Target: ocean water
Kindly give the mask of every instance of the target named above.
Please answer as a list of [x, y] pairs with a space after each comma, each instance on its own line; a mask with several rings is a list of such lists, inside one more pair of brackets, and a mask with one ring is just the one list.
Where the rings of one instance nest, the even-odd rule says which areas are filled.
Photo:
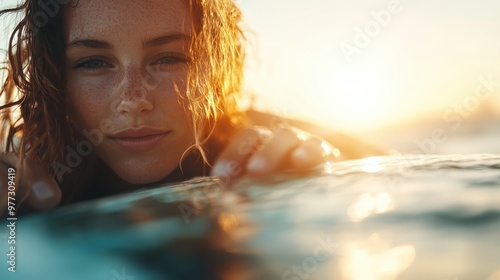
[[[303, 174], [280, 174], [264, 180], [245, 178], [227, 185], [214, 178], [198, 178], [186, 182], [75, 205], [19, 219], [16, 225], [16, 273], [9, 272], [5, 261], [0, 272], [0, 279], [103, 279], [107, 280], [134, 279], [138, 280], [175, 279], [353, 279], [500, 279], [500, 155], [488, 154], [424, 155], [378, 157], [334, 163]], [[0, 248], [4, 252], [9, 252], [3, 241]]]
[[486, 119], [470, 120], [465, 120], [461, 123], [451, 124], [440, 121], [411, 126], [393, 131], [384, 132], [379, 138], [377, 143], [382, 146], [389, 149], [393, 149], [405, 154], [409, 153], [414, 154], [426, 155], [439, 154], [474, 154], [485, 153], [500, 154], [500, 118], [491, 117]]

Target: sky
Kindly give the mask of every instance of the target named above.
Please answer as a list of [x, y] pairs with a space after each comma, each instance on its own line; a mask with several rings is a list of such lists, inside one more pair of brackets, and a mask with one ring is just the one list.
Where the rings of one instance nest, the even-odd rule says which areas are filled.
[[[480, 78], [492, 76], [492, 80], [500, 82], [500, 2], [491, 0], [466, 1], [448, 0], [403, 0], [399, 1], [371, 0], [340, 1], [336, 0], [255, 0], [249, 1], [241, 0], [240, 4], [256, 39], [257, 53], [246, 83], [248, 91], [262, 93], [261, 102], [270, 110], [280, 113], [300, 116], [353, 132], [368, 131], [409, 119], [414, 119], [432, 114], [438, 117], [465, 104], [471, 113], [476, 110], [473, 98], [476, 88], [481, 85]], [[500, 87], [483, 101], [500, 105]], [[381, 17], [389, 10], [393, 10], [390, 17]], [[361, 32], [367, 36], [369, 40], [362, 40]]]
[[[285, 117], [296, 117], [326, 125], [343, 131], [362, 134], [405, 121], [432, 115], [438, 118], [445, 118], [464, 110], [471, 114], [479, 112], [482, 107], [476, 106], [475, 101], [491, 104], [493, 111], [500, 112], [500, 88], [494, 81], [500, 82], [500, 1], [492, 0], [320, 0], [237, 0], [245, 18], [249, 48], [244, 90], [246, 94], [252, 93], [257, 108]], [[5, 32], [1, 31], [0, 44], [4, 50]], [[0, 0], [2, 7], [16, 1], [10, 0]], [[490, 83], [489, 92], [483, 84], [485, 80]], [[475, 95], [477, 89], [482, 87], [481, 95]], [[5, 24], [2, 18], [0, 25], [1, 30]]]

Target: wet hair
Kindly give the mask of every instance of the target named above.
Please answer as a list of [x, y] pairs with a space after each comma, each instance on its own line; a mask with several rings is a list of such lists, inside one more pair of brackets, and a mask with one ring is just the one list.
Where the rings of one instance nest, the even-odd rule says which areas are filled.
[[[2, 148], [4, 152], [14, 151], [23, 156], [27, 156], [43, 165], [55, 175], [51, 164], [64, 161], [67, 146], [74, 147], [81, 136], [70, 116], [66, 82], [64, 27], [64, 11], [67, 5], [76, 6], [80, 0], [26, 0], [17, 7], [0, 11], [0, 17], [9, 14], [21, 14], [22, 18], [15, 27], [8, 44], [8, 57], [2, 68], [6, 75], [0, 93], [0, 100], [5, 103], [0, 108], [0, 113]], [[194, 147], [198, 149], [206, 162], [205, 145], [209, 139], [216, 137], [223, 139], [231, 129], [235, 129], [242, 121], [242, 115], [237, 106], [242, 78], [245, 40], [241, 26], [241, 13], [232, 0], [184, 0], [192, 15], [192, 27], [195, 32], [191, 43], [187, 90], [185, 94], [187, 110], [191, 117], [195, 138]]]

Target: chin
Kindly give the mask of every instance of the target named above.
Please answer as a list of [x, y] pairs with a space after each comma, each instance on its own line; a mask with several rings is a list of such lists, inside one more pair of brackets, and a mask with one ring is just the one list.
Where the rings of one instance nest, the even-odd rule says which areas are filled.
[[163, 162], [154, 164], [138, 162], [134, 164], [124, 164], [122, 163], [111, 167], [119, 177], [125, 181], [132, 184], [148, 184], [156, 182], [161, 180], [168, 176], [177, 166], [177, 163], [171, 163]]
[[129, 183], [137, 185], [148, 184], [156, 182], [161, 180], [169, 175], [169, 173], [163, 173], [160, 175], [152, 176], [152, 174], [118, 174], [123, 180]]

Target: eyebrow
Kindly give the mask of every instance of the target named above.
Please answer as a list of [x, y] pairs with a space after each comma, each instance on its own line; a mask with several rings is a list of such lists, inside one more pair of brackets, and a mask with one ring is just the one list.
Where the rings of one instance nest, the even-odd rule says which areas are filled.
[[[170, 43], [174, 41], [183, 40], [188, 40], [192, 37], [182, 33], [175, 33], [171, 34], [166, 34], [158, 37], [150, 38], [143, 40], [143, 47], [151, 47], [158, 46]], [[89, 48], [100, 49], [108, 49], [113, 47], [112, 44], [105, 41], [94, 39], [75, 39], [66, 45], [66, 49], [77, 46], [81, 46]]]
[[81, 46], [89, 48], [101, 49], [112, 48], [112, 46], [108, 43], [107, 42], [93, 39], [78, 39], [72, 41], [66, 45], [66, 49], [77, 46]]
[[158, 46], [170, 43], [174, 41], [183, 40], [187, 40], [191, 39], [191, 37], [185, 34], [181, 33], [175, 33], [171, 34], [167, 34], [157, 37], [153, 38], [149, 38], [143, 41], [143, 46], [147, 47], [151, 47]]

